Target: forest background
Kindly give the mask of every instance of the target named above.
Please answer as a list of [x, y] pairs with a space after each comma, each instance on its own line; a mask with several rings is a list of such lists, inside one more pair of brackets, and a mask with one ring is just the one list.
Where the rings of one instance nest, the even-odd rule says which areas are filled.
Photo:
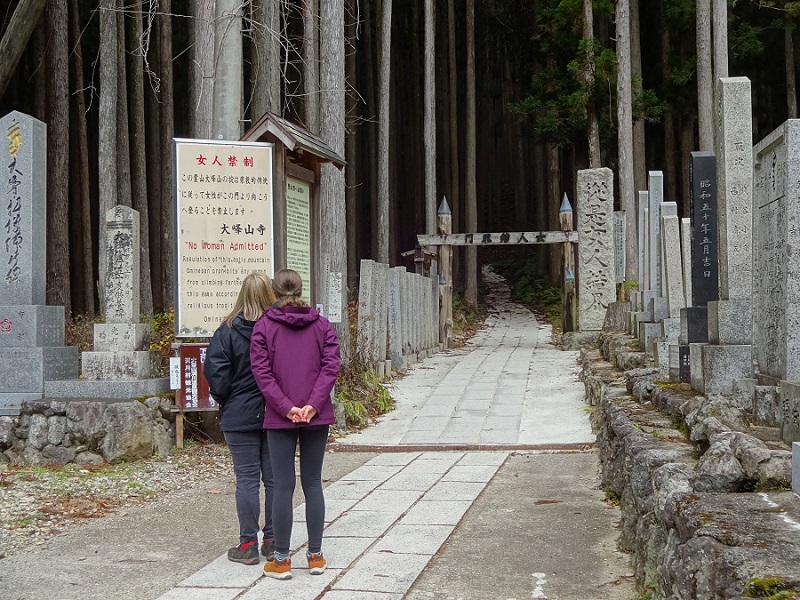
[[[238, 139], [267, 109], [307, 127], [348, 160], [344, 171], [322, 167], [321, 248], [331, 256], [331, 269], [347, 273], [350, 290], [356, 289], [360, 258], [403, 265], [401, 253], [414, 247], [417, 233], [435, 232], [435, 210], [444, 195], [453, 211], [453, 232], [556, 230], [562, 194], [574, 197], [577, 169], [604, 166], [615, 170], [616, 208], [628, 209], [629, 232], [634, 218], [634, 190], [646, 189], [648, 169], [665, 172], [665, 200], [677, 200], [681, 216], [689, 216], [688, 153], [713, 148], [712, 83], [719, 75], [746, 76], [752, 80], [753, 130], [756, 141], [797, 113], [795, 53], [798, 2], [737, 0], [217, 0], [0, 0], [0, 115], [19, 109], [48, 125], [47, 302], [90, 318], [102, 310], [96, 281], [102, 280], [104, 256], [97, 254], [105, 210], [119, 203], [134, 207], [142, 216], [141, 307], [144, 314], [168, 310], [175, 303], [173, 137]], [[456, 255], [456, 283], [469, 304], [476, 304], [477, 252], [473, 249]], [[542, 274], [557, 283], [561, 261], [540, 252]], [[627, 278], [635, 277], [636, 238], [627, 239]]]

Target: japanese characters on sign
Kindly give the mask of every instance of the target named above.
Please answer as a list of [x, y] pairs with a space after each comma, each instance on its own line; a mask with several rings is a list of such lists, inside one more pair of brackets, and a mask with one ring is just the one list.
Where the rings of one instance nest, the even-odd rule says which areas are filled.
[[22, 202], [19, 190], [24, 174], [20, 171], [17, 161], [17, 156], [23, 142], [18, 121], [14, 118], [11, 122], [7, 132], [9, 154], [7, 198], [6, 205], [6, 222], [4, 226], [5, 237], [3, 247], [8, 258], [3, 263], [5, 269], [4, 280], [6, 284], [12, 284], [19, 281], [21, 273], [19, 264], [20, 252], [23, 242], [21, 219]]
[[692, 241], [691, 247], [692, 263], [692, 306], [706, 306], [709, 301], [718, 300], [718, 268], [717, 203], [716, 158], [712, 152], [691, 152], [691, 167]]
[[221, 321], [232, 309], [245, 276], [256, 270], [273, 276], [273, 144], [240, 142], [232, 143], [197, 140], [175, 140], [178, 262], [178, 312], [176, 316], [177, 337], [210, 337]]
[[287, 228], [286, 232], [287, 244], [287, 267], [294, 270], [300, 274], [302, 280], [303, 298], [308, 303], [312, 297], [311, 282], [311, 188], [310, 184], [293, 178], [286, 178], [286, 210]]

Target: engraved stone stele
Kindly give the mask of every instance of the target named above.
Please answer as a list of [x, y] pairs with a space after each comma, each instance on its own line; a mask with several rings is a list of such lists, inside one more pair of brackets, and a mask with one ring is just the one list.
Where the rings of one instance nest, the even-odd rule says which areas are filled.
[[754, 169], [753, 294], [753, 327], [756, 365], [758, 377], [768, 376], [777, 380], [800, 380], [800, 243], [800, 126], [800, 120], [791, 118], [756, 145], [753, 152]]
[[129, 207], [119, 205], [106, 212], [106, 226], [107, 236], [105, 249], [108, 260], [107, 274], [104, 283], [106, 323], [94, 325], [94, 351], [82, 353], [82, 375], [84, 380], [132, 380], [157, 378], [161, 359], [159, 351], [149, 351], [150, 333], [149, 324], [139, 322], [139, 276], [140, 236], [139, 213]]
[[4, 183], [0, 203], [0, 318], [0, 413], [17, 414], [22, 401], [42, 398], [46, 380], [77, 377], [78, 348], [64, 346], [65, 311], [63, 306], [45, 306], [46, 248], [46, 129], [45, 124], [21, 112], [11, 112], [0, 120], [3, 142], [0, 152]]
[[578, 317], [580, 331], [598, 331], [602, 329], [605, 313], [609, 303], [616, 301], [616, 291], [614, 269], [614, 246], [612, 217], [613, 209], [613, 172], [607, 168], [578, 170], [577, 189], [577, 229], [581, 240], [578, 249], [578, 298], [579, 302]]
[[664, 199], [663, 192], [663, 171], [649, 171], [648, 176], [649, 224], [649, 246], [648, 250], [649, 258], [649, 270], [650, 282], [649, 289], [660, 292], [661, 282], [660, 238], [661, 212]]
[[680, 309], [685, 307], [685, 297], [684, 293], [682, 259], [680, 243], [679, 220], [676, 215], [662, 215], [661, 231], [663, 258], [662, 264], [664, 273], [663, 284], [667, 301], [669, 317], [674, 318], [680, 318]]
[[360, 263], [358, 305], [358, 332], [356, 342], [360, 359], [370, 364], [375, 360], [374, 352], [375, 342], [374, 324], [375, 316], [374, 310], [375, 288], [375, 281], [373, 275], [375, 262], [364, 258]]
[[647, 221], [649, 216], [648, 209], [648, 195], [647, 191], [639, 191], [637, 205], [637, 239], [639, 252], [638, 261], [638, 288], [640, 292], [649, 289], [649, 282], [648, 267], [649, 269], [647, 246], [648, 242], [647, 231], [648, 225]]
[[387, 302], [388, 300], [388, 333], [389, 355], [391, 360], [392, 368], [399, 371], [406, 371], [406, 366], [403, 349], [403, 319], [401, 283], [402, 273], [406, 270], [402, 267], [394, 267], [389, 270], [388, 289]]
[[[709, 344], [690, 344], [691, 383], [694, 388], [707, 395], [732, 393], [734, 380], [751, 377], [753, 372], [753, 355], [752, 338], [753, 200], [752, 194], [753, 176], [751, 92], [750, 81], [744, 77], [718, 79], [715, 97], [717, 122], [716, 137], [718, 200], [719, 300], [708, 302], [708, 326]], [[693, 285], [693, 294], [698, 295], [697, 286]]]
[[625, 282], [625, 250], [626, 230], [625, 211], [613, 211], [614, 251], [614, 265], [615, 283], [619, 284]]

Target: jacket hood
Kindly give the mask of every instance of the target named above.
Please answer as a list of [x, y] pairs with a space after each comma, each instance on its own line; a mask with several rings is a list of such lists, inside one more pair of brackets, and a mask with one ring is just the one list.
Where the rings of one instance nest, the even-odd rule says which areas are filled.
[[248, 340], [248, 344], [251, 339], [253, 328], [255, 324], [255, 321], [250, 321], [245, 319], [240, 315], [236, 315], [232, 324], [231, 329]]
[[272, 308], [267, 313], [267, 317], [271, 320], [295, 328], [303, 328], [309, 326], [318, 320], [320, 315], [318, 311], [309, 307], [303, 307], [285, 306], [281, 308]]

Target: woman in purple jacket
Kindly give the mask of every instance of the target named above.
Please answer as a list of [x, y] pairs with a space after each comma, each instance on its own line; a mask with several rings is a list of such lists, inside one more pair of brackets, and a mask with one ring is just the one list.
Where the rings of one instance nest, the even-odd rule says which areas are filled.
[[296, 271], [285, 269], [275, 274], [272, 285], [280, 307], [270, 309], [254, 326], [251, 343], [251, 361], [253, 373], [266, 402], [264, 419], [274, 480], [273, 521], [276, 549], [275, 558], [264, 565], [264, 575], [279, 579], [291, 579], [290, 544], [293, 511], [292, 502], [295, 485], [295, 451], [299, 441], [301, 482], [305, 498], [308, 539], [307, 557], [310, 575], [322, 574], [327, 566], [321, 550], [325, 508], [322, 484], [322, 468], [329, 427], [335, 420], [330, 396], [340, 367], [339, 343], [331, 324], [301, 300], [302, 280]]

